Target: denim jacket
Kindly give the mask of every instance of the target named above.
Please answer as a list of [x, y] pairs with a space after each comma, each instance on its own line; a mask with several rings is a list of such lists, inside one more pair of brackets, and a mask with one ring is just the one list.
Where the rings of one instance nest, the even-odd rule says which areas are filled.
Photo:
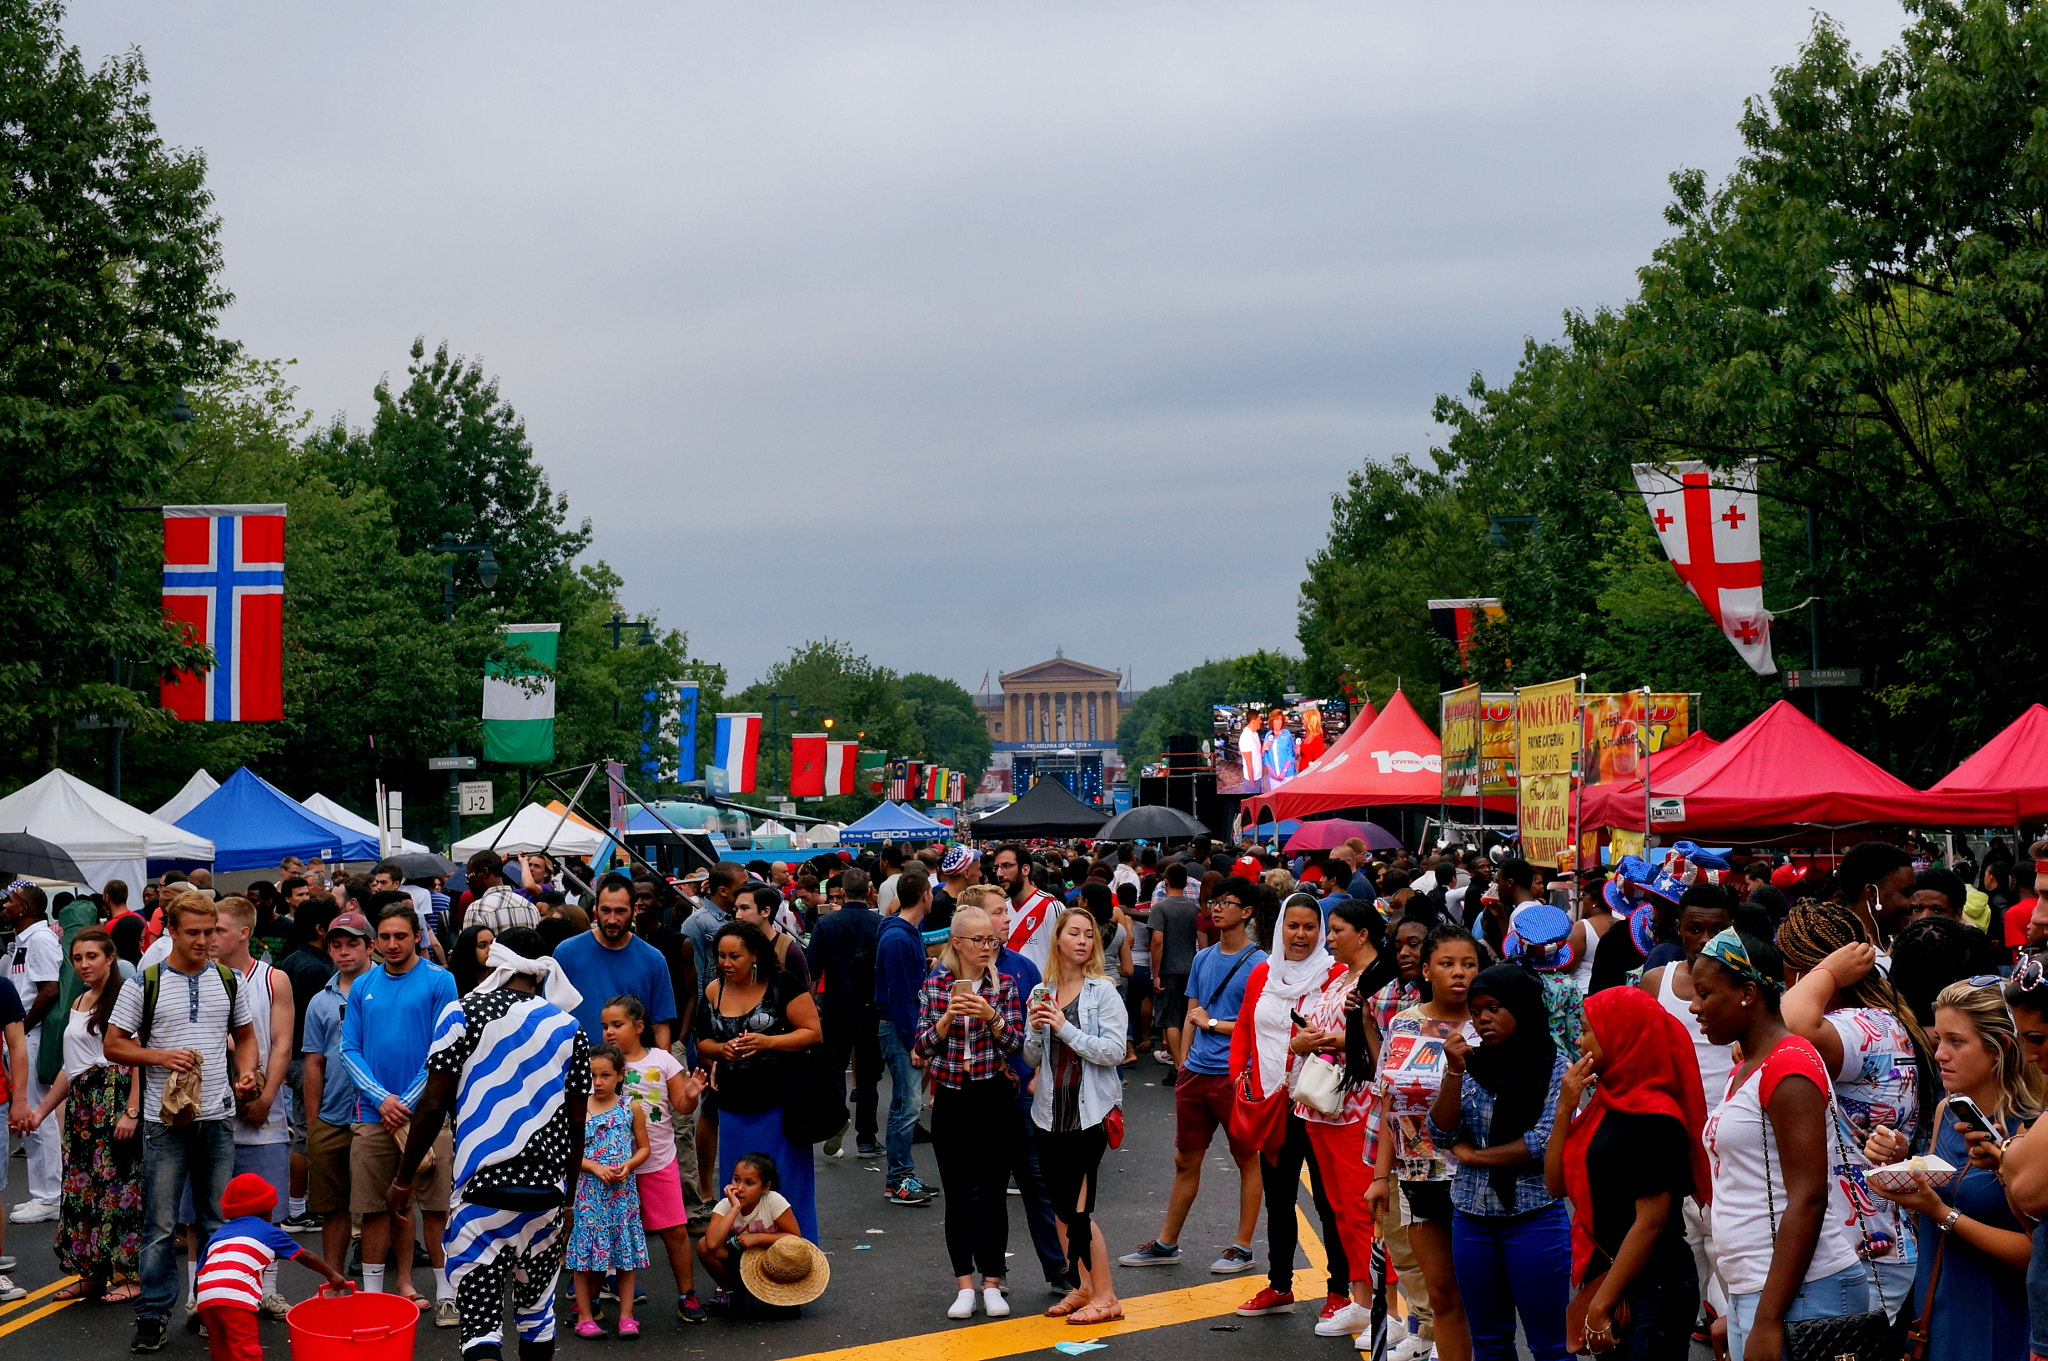
[[[1105, 976], [1085, 979], [1078, 1001], [1079, 1025], [1062, 1018], [1058, 1028], [1029, 1027], [1026, 1032], [1023, 1049], [1025, 1060], [1035, 1067], [1045, 1067], [1052, 1043], [1065, 1043], [1083, 1062], [1079, 1102], [1080, 1127], [1093, 1128], [1121, 1103], [1122, 1081], [1118, 1068], [1126, 1054], [1128, 1021], [1124, 1000]], [[1032, 1095], [1032, 1119], [1040, 1129], [1052, 1129], [1053, 1083], [1043, 1071]], [[1027, 1022], [1030, 1010], [1028, 998], [1024, 1000]]]

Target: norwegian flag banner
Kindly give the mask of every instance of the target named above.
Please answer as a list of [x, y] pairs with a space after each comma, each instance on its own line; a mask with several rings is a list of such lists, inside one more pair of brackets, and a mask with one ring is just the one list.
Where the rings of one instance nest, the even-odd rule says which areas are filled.
[[720, 713], [716, 715], [715, 739], [713, 764], [723, 770], [728, 791], [733, 794], [753, 792], [755, 787], [758, 743], [762, 714], [755, 713]]
[[1717, 471], [1698, 461], [1684, 461], [1667, 465], [1637, 464], [1632, 469], [1662, 547], [1679, 576], [1749, 666], [1761, 676], [1777, 674], [1770, 638], [1771, 615], [1764, 608], [1755, 462]]
[[183, 721], [275, 721], [284, 718], [282, 690], [282, 629], [285, 505], [270, 505], [188, 505], [163, 507], [165, 561], [161, 602], [167, 618], [184, 625], [190, 639], [211, 647], [216, 665], [206, 672], [178, 672], [160, 683], [160, 704]]
[[824, 780], [824, 794], [829, 795], [845, 795], [855, 793], [858, 764], [858, 741], [827, 741]]
[[791, 797], [821, 797], [826, 791], [827, 733], [793, 734], [788, 791]]

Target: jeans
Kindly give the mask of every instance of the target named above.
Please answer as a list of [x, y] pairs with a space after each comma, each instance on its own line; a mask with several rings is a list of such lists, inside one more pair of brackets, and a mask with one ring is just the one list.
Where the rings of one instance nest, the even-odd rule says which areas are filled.
[[1630, 1314], [1628, 1326], [1616, 1330], [1617, 1350], [1613, 1361], [1689, 1361], [1691, 1334], [1699, 1309], [1699, 1293], [1694, 1264], [1689, 1253], [1664, 1253], [1660, 1247], [1659, 1255], [1649, 1262], [1623, 1292]]
[[[1534, 1361], [1570, 1361], [1565, 1342], [1565, 1311], [1570, 1292], [1571, 1248], [1568, 1214], [1561, 1202], [1521, 1216], [1478, 1216], [1455, 1210], [1452, 1220], [1452, 1250], [1455, 1281], [1467, 1315], [1475, 1361], [1515, 1361], [1517, 1313]], [[1740, 1356], [1731, 1339], [1731, 1356]]]
[[181, 1190], [189, 1178], [197, 1214], [199, 1243], [204, 1244], [222, 1224], [221, 1194], [233, 1173], [234, 1157], [231, 1123], [223, 1119], [169, 1127], [153, 1121], [144, 1122], [142, 1173], [146, 1220], [139, 1258], [140, 1292], [133, 1309], [136, 1319], [166, 1320], [178, 1299], [181, 1278], [173, 1243]]
[[[1784, 1318], [1786, 1323], [1809, 1319], [1846, 1316], [1865, 1312], [1876, 1308], [1869, 1268], [1861, 1261], [1835, 1274], [1806, 1282], [1801, 1286]], [[1753, 1327], [1761, 1291], [1731, 1295], [1727, 1339], [1729, 1356], [1738, 1358], [1743, 1355], [1748, 1332]]]
[[1066, 1262], [1062, 1255], [1055, 1220], [1055, 1214], [1039, 1150], [1036, 1128], [1031, 1119], [1031, 1099], [1027, 1096], [1019, 1099], [1017, 1105], [1018, 1129], [1015, 1160], [1012, 1170], [1034, 1249], [1049, 1284], [1067, 1281]]
[[873, 1143], [878, 1131], [877, 1111], [881, 1061], [878, 1039], [878, 1022], [871, 1010], [863, 1008], [842, 1013], [835, 1011], [823, 1017], [823, 1042], [825, 1066], [836, 1084], [843, 1084], [850, 1057], [853, 1069], [853, 1130], [857, 1143]]
[[885, 1137], [886, 1168], [885, 1183], [891, 1189], [915, 1174], [913, 1143], [919, 1107], [919, 1086], [910, 1059], [907, 1040], [900, 1035], [890, 1020], [882, 1018], [877, 1025], [882, 1061], [889, 1071], [892, 1091]]

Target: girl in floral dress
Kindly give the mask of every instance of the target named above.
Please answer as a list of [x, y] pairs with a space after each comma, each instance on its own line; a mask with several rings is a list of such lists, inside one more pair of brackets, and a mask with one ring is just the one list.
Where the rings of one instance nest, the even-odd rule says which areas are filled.
[[648, 1263], [635, 1172], [650, 1156], [646, 1113], [619, 1098], [626, 1063], [617, 1047], [602, 1044], [590, 1054], [593, 1089], [588, 1101], [582, 1174], [579, 1179], [566, 1266], [575, 1272], [576, 1335], [588, 1339], [603, 1336], [603, 1329], [593, 1316], [592, 1301], [606, 1273], [615, 1273], [620, 1312], [618, 1331], [620, 1338], [638, 1338], [641, 1328], [632, 1314], [636, 1273]]

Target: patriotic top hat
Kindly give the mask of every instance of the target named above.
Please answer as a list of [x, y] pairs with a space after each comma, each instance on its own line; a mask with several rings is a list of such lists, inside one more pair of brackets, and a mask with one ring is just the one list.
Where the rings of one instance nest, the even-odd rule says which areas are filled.
[[1629, 891], [1642, 888], [1655, 876], [1656, 870], [1640, 856], [1626, 854], [1617, 862], [1615, 874], [1602, 885], [1602, 895], [1611, 911], [1617, 916], [1626, 919], [1632, 916], [1642, 904], [1642, 900]]
[[1547, 903], [1526, 905], [1515, 914], [1512, 928], [1504, 939], [1504, 952], [1508, 958], [1521, 960], [1527, 967], [1540, 972], [1556, 972], [1571, 968], [1577, 958], [1569, 942], [1571, 922], [1563, 911]]
[[1725, 884], [1732, 881], [1735, 871], [1728, 858], [1730, 848], [1713, 849], [1700, 847], [1688, 841], [1680, 841], [1667, 851], [1652, 881], [1644, 886], [1651, 892], [1675, 904], [1687, 889], [1698, 883]]

